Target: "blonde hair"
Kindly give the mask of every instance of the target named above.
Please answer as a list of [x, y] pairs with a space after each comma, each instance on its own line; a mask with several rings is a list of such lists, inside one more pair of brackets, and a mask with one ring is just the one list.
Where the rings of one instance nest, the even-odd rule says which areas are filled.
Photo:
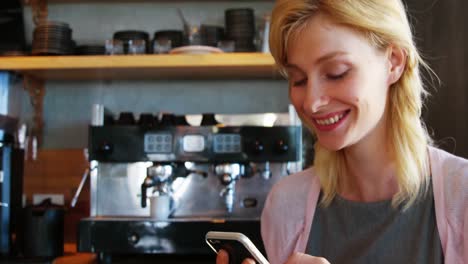
[[[406, 13], [401, 0], [278, 0], [274, 7], [271, 20], [270, 41], [270, 50], [281, 72], [286, 75], [287, 53], [288, 46], [295, 36], [299, 32], [306, 26], [311, 17], [319, 13], [327, 16], [337, 23], [354, 29], [364, 34], [372, 45], [380, 49], [385, 49], [392, 45], [402, 48], [407, 56], [405, 69], [400, 79], [389, 88], [388, 107], [388, 120], [390, 148], [394, 155], [399, 192], [393, 197], [392, 203], [394, 207], [401, 205], [407, 208], [426, 192], [429, 184], [430, 171], [427, 151], [427, 147], [431, 144], [431, 140], [421, 119], [421, 113], [423, 105], [423, 98], [427, 93], [423, 86], [420, 73], [420, 65], [432, 72], [420, 55], [415, 45]], [[321, 204], [327, 206], [336, 195], [339, 175], [343, 175], [345, 169], [344, 154], [343, 150], [335, 151], [330, 151], [315, 143], [315, 151], [314, 168], [320, 180], [323, 193]]]

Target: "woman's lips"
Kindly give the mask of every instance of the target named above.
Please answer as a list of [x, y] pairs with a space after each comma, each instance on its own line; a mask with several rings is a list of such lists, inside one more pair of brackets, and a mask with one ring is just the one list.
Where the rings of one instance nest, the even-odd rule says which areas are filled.
[[351, 110], [344, 110], [346, 111], [337, 112], [329, 114], [319, 118], [315, 118], [314, 117], [313, 122], [317, 129], [321, 131], [331, 131], [333, 130], [341, 124], [346, 119], [348, 115]]

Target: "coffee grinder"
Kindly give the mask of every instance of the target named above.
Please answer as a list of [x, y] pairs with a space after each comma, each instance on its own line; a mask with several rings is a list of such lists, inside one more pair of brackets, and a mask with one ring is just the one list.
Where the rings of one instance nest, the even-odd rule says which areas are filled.
[[19, 230], [18, 223], [20, 211], [22, 207], [23, 181], [23, 169], [24, 153], [21, 141], [25, 142], [23, 137], [18, 136], [18, 117], [21, 94], [20, 81], [16, 76], [6, 72], [0, 72], [0, 254], [1, 258], [15, 256], [18, 254], [18, 247], [15, 239]]

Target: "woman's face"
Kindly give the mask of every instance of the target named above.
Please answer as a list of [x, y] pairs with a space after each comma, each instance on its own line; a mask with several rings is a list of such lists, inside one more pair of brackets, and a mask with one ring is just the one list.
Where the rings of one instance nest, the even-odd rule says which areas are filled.
[[371, 135], [377, 131], [385, 131], [384, 117], [386, 106], [388, 90], [390, 85], [389, 74], [391, 67], [388, 52], [379, 50], [370, 44], [362, 34], [343, 26], [334, 23], [325, 16], [317, 15], [311, 19], [305, 29], [297, 34], [290, 44], [287, 51], [287, 67], [290, 85], [290, 98], [298, 113], [305, 124], [313, 130], [317, 137], [319, 144], [330, 150], [339, 150], [353, 145], [367, 138], [376, 138]]

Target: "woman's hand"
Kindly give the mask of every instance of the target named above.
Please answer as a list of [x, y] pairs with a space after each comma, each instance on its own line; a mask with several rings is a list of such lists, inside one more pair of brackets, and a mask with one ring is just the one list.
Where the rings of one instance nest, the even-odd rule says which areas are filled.
[[[229, 264], [229, 257], [228, 253], [224, 250], [220, 250], [217, 255], [216, 264]], [[256, 264], [254, 263], [256, 262], [251, 259], [246, 259], [241, 263], [244, 264]]]
[[320, 257], [316, 257], [301, 253], [295, 252], [289, 258], [285, 264], [331, 264], [324, 258]]

